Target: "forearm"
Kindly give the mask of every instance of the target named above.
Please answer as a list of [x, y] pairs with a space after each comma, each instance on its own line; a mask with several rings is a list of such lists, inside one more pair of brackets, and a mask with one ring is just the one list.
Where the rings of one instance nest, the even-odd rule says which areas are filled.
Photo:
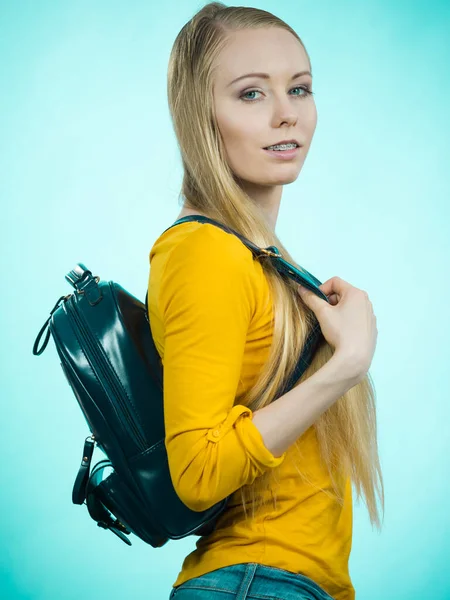
[[260, 432], [266, 447], [276, 457], [281, 456], [333, 403], [341, 397], [360, 380], [360, 375], [356, 376], [354, 370], [350, 368], [349, 362], [341, 355], [335, 354], [330, 360], [310, 377], [270, 404], [254, 412], [252, 421]]

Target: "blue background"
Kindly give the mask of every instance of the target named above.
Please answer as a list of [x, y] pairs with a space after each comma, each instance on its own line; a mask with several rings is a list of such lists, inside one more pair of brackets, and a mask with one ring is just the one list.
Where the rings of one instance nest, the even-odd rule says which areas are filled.
[[[181, 165], [167, 107], [166, 78], [168, 55], [178, 31], [204, 3], [189, 2], [46, 1], [4, 0], [0, 3], [0, 94], [1, 304], [1, 587], [1, 598], [43, 600], [166, 599], [186, 554], [194, 548], [195, 536], [154, 549], [133, 535], [131, 548], [95, 525], [84, 508], [71, 503], [71, 492], [88, 429], [80, 409], [63, 375], [52, 339], [43, 355], [32, 356], [33, 342], [59, 296], [72, 292], [64, 276], [80, 261], [104, 280], [113, 280], [144, 301], [149, 270], [148, 256], [154, 241], [178, 216]], [[354, 543], [349, 566], [358, 600], [450, 599], [449, 434], [449, 190], [450, 3], [433, 1], [276, 1], [256, 4], [286, 20], [301, 36], [312, 59], [318, 124], [310, 152], [298, 180], [285, 188], [276, 231], [301, 264], [323, 281], [336, 274], [368, 292], [376, 312], [379, 336], [371, 371], [377, 392], [380, 453], [386, 486], [386, 517], [382, 534], [371, 528], [364, 503], [354, 502]]]

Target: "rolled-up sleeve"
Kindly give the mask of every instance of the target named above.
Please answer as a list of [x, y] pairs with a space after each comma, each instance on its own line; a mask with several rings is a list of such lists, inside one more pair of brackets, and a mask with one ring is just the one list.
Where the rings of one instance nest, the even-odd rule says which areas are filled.
[[192, 511], [206, 510], [244, 485], [252, 483], [262, 473], [281, 464], [286, 454], [276, 458], [265, 446], [261, 434], [252, 421], [252, 411], [244, 405], [234, 404], [239, 383], [248, 329], [256, 308], [253, 257], [238, 238], [207, 223], [191, 233], [171, 251], [164, 268], [158, 300], [164, 325], [163, 369], [165, 441], [171, 478], [178, 496]]

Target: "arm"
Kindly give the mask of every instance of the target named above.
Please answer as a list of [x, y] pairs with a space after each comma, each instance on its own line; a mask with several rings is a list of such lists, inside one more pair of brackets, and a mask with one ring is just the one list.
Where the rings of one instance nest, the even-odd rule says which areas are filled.
[[202, 225], [174, 248], [166, 264], [162, 279], [159, 300], [164, 323], [165, 335], [163, 363], [164, 369], [164, 414], [166, 434], [165, 440], [172, 482], [179, 497], [191, 510], [202, 511], [212, 506], [244, 485], [252, 483], [258, 476], [282, 463], [287, 450], [326, 409], [358, 382], [358, 378], [343, 355], [337, 353], [315, 374], [269, 405], [254, 412], [242, 405], [234, 404], [239, 381], [248, 328], [256, 306], [255, 289], [252, 282], [253, 258], [236, 238], [209, 225]]
[[202, 225], [199, 229], [191, 233], [171, 251], [162, 275], [159, 304], [164, 324], [164, 340], [163, 367], [165, 440], [171, 477], [178, 496], [190, 509], [198, 511], [206, 510], [244, 485], [251, 483], [266, 470], [278, 466], [284, 459], [284, 455], [276, 457], [265, 447], [261, 434], [251, 419], [252, 411], [243, 405], [234, 404], [239, 383], [248, 328], [256, 306], [253, 257], [237, 238], [210, 225]]
[[343, 355], [336, 352], [328, 362], [307, 379], [270, 404], [258, 410], [253, 413], [253, 422], [259, 430], [266, 446], [275, 456], [281, 455], [316, 421], [318, 417], [360, 380], [359, 372], [351, 368], [351, 362]]

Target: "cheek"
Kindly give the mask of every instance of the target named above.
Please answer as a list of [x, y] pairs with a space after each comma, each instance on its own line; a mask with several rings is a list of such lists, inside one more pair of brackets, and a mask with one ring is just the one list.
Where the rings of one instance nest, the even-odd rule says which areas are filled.
[[247, 149], [255, 147], [255, 143], [262, 138], [258, 131], [261, 126], [261, 118], [256, 115], [252, 115], [250, 111], [242, 110], [246, 107], [234, 106], [226, 108], [217, 114], [217, 120], [220, 132], [226, 147], [229, 152], [243, 152]]
[[224, 128], [224, 134], [223, 136], [225, 144], [230, 151], [243, 151], [252, 145], [252, 140], [255, 140], [255, 130], [249, 125], [248, 121], [236, 119], [229, 119]]
[[312, 105], [310, 109], [307, 114], [306, 120], [306, 124], [309, 129], [310, 133], [313, 133], [316, 127], [317, 123], [317, 109], [315, 103], [312, 103]]

